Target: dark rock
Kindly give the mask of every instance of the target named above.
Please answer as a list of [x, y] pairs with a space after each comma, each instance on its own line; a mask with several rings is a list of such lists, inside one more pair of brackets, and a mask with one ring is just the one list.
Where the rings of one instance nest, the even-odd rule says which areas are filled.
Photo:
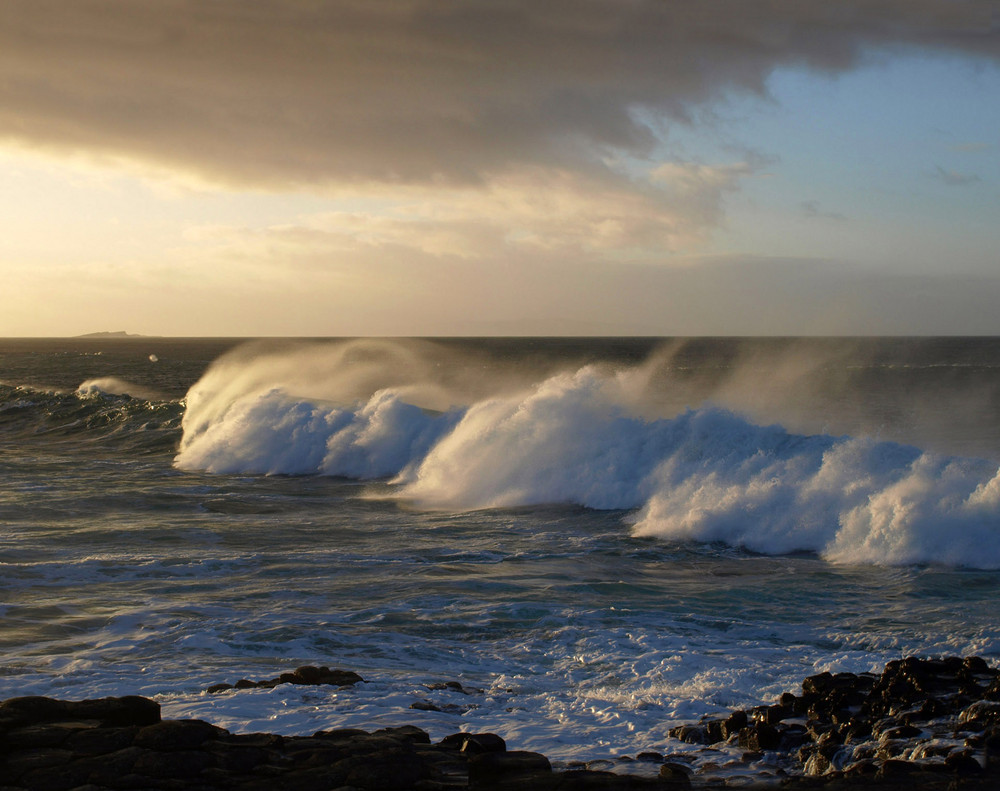
[[469, 787], [488, 787], [508, 782], [515, 779], [519, 782], [532, 775], [546, 775], [551, 773], [551, 765], [547, 757], [538, 753], [522, 751], [500, 753], [492, 752], [471, 756], [469, 763]]
[[12, 778], [17, 778], [32, 770], [56, 766], [66, 765], [72, 757], [72, 751], [55, 748], [40, 748], [22, 751], [8, 757], [6, 761], [6, 768], [8, 775]]
[[438, 744], [443, 747], [470, 754], [478, 754], [490, 752], [506, 752], [506, 743], [500, 736], [490, 733], [473, 734], [467, 733], [457, 733], [446, 737]]
[[396, 749], [364, 756], [357, 756], [340, 761], [335, 768], [339, 771], [346, 771], [345, 780], [346, 784], [368, 789], [378, 789], [382, 791], [401, 791], [412, 788], [417, 782], [428, 777], [429, 773], [427, 768], [417, 755], [408, 750]]
[[331, 670], [325, 667], [320, 668], [322, 674], [319, 683], [324, 684], [340, 686], [347, 686], [359, 683], [364, 683], [364, 679], [358, 674], [352, 671], [337, 669]]
[[843, 770], [846, 776], [857, 776], [862, 777], [877, 774], [878, 768], [874, 762], [869, 760], [863, 760], [852, 764]]
[[770, 725], [776, 725], [786, 719], [792, 718], [795, 712], [791, 706], [782, 704], [776, 704], [764, 708], [760, 718], [764, 722]]
[[305, 767], [330, 764], [351, 757], [354, 753], [349, 742], [310, 738], [293, 737], [285, 740], [282, 757], [289, 760], [298, 767]]
[[24, 750], [59, 746], [67, 739], [71, 732], [68, 728], [51, 725], [32, 725], [13, 729], [7, 732], [3, 738], [2, 749], [6, 751]]
[[723, 737], [727, 739], [731, 736], [740, 732], [748, 723], [748, 717], [745, 711], [739, 710], [733, 712], [727, 719], [723, 721], [721, 726]]
[[475, 693], [482, 693], [483, 689], [477, 689], [465, 688], [461, 683], [454, 681], [438, 682], [426, 685], [426, 688], [433, 691], [446, 690], [452, 690], [460, 692], [467, 695]]
[[374, 732], [373, 736], [387, 736], [402, 742], [414, 744], [430, 744], [430, 737], [428, 733], [422, 729], [411, 725], [406, 725], [397, 727], [380, 729]]
[[244, 774], [250, 772], [257, 767], [268, 762], [273, 753], [260, 747], [231, 744], [220, 741], [208, 747], [208, 751], [213, 757], [214, 766], [228, 773]]
[[297, 679], [296, 683], [309, 684], [320, 684], [324, 674], [322, 670], [315, 666], [307, 665], [296, 668], [293, 674]]
[[74, 730], [65, 741], [65, 747], [80, 755], [103, 755], [125, 749], [131, 745], [140, 729], [136, 726], [129, 727], [115, 727]]
[[49, 722], [62, 718], [66, 710], [65, 702], [41, 696], [24, 696], [9, 699], [0, 704], [0, 723], [7, 727], [15, 727], [19, 725]]
[[348, 686], [364, 682], [363, 678], [355, 672], [341, 669], [331, 669], [326, 666], [319, 666], [306, 665], [297, 667], [294, 671], [282, 673], [278, 677], [256, 681], [241, 678], [234, 686], [224, 683], [215, 684], [207, 688], [207, 692], [214, 693], [233, 689], [272, 688], [284, 684], [307, 685], [323, 685]]
[[[218, 738], [221, 745], [229, 746], [250, 747], [275, 750], [281, 749], [285, 741], [285, 737], [276, 734], [264, 733], [232, 734], [224, 732]], [[337, 732], [320, 732], [314, 735], [316, 739], [327, 734]], [[365, 734], [365, 731], [352, 731], [351, 734]]]
[[[270, 777], [258, 787], [259, 791], [270, 791], [276, 788], [289, 791], [328, 791], [332, 788], [337, 788], [347, 785], [348, 768], [338, 765], [333, 766], [313, 767], [302, 768], [294, 767], [280, 775], [280, 782], [276, 777]], [[241, 783], [241, 791], [245, 786]]]
[[972, 704], [963, 710], [959, 715], [959, 720], [961, 724], [973, 726], [978, 730], [991, 726], [1000, 726], [1000, 702], [983, 700]]
[[79, 720], [93, 720], [104, 725], [147, 725], [160, 721], [160, 705], [155, 701], [133, 695], [119, 698], [101, 698], [90, 700], [70, 701], [34, 696], [9, 699], [0, 704], [0, 727], [7, 729], [25, 725], [38, 725], [48, 722]]
[[894, 759], [889, 759], [882, 763], [877, 772], [877, 776], [884, 778], [888, 778], [912, 775], [917, 769], [913, 764], [907, 761]]
[[738, 745], [749, 752], [757, 752], [777, 749], [780, 744], [780, 735], [774, 727], [762, 722], [756, 722], [744, 728], [739, 732]]
[[88, 782], [88, 773], [86, 769], [76, 767], [71, 764], [56, 766], [47, 766], [24, 773], [18, 781], [23, 787], [32, 791], [68, 791]]
[[135, 764], [139, 757], [146, 752], [140, 748], [134, 747], [127, 747], [112, 753], [82, 757], [74, 762], [74, 766], [87, 770], [87, 776], [90, 782], [115, 788], [119, 787], [119, 779], [132, 773]]
[[157, 750], [146, 750], [136, 757], [133, 767], [133, 772], [142, 776], [162, 778], [191, 779], [214, 763], [210, 754], [197, 750], [177, 750], [169, 752], [161, 752]]
[[723, 731], [723, 720], [707, 720], [703, 724], [706, 743], [713, 744], [723, 741], [726, 737]]
[[217, 738], [229, 732], [201, 720], [173, 720], [160, 722], [140, 729], [134, 739], [135, 746], [161, 751], [172, 751], [191, 750], [199, 747], [208, 740]]
[[970, 752], [966, 750], [953, 752], [946, 757], [945, 761], [945, 765], [947, 769], [957, 774], [964, 775], [979, 774], [983, 771], [983, 767]]
[[780, 742], [777, 749], [787, 753], [792, 753], [796, 751], [805, 744], [811, 741], [811, 738], [805, 727], [800, 725], [793, 725], [785, 727], [779, 731]]
[[683, 742], [690, 744], [703, 744], [708, 741], [703, 728], [693, 725], [683, 725], [670, 729], [669, 735]]
[[921, 735], [923, 733], [922, 729], [912, 725], [900, 725], [886, 729], [880, 735], [880, 739], [906, 739]]
[[159, 704], [152, 700], [138, 696], [126, 696], [86, 700], [75, 702], [66, 702], [65, 716], [70, 719], [98, 720], [105, 726], [140, 726], [149, 725], [159, 722], [161, 717]]
[[679, 763], [670, 762], [664, 764], [660, 767], [659, 776], [661, 779], [669, 781], [677, 787], [686, 788], [691, 786], [690, 777], [691, 772], [689, 768]]
[[525, 789], [561, 791], [638, 791], [648, 789], [657, 789], [661, 791], [688, 788], [690, 783], [686, 777], [681, 780], [669, 780], [665, 778], [649, 778], [617, 774], [609, 772], [586, 770], [576, 770], [548, 775], [535, 775], [519, 781], [514, 781], [505, 787], [513, 789]]
[[969, 656], [962, 660], [963, 669], [976, 674], [989, 675], [993, 675], [994, 671], [981, 657], [973, 656]]

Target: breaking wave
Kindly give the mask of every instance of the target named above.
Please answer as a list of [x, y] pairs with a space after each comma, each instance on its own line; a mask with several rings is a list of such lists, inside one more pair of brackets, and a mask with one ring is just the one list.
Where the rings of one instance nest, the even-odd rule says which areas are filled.
[[833, 562], [899, 565], [934, 563], [990, 569], [1000, 568], [1000, 475], [995, 462], [937, 454], [868, 436], [793, 433], [779, 424], [761, 425], [738, 412], [706, 404], [661, 416], [650, 415], [651, 381], [648, 368], [587, 365], [568, 371], [547, 371], [531, 383], [524, 371], [495, 370], [471, 376], [476, 367], [467, 359], [436, 359], [428, 347], [369, 342], [285, 353], [247, 352], [221, 359], [188, 394], [177, 467], [219, 473], [316, 474], [390, 480], [392, 495], [425, 508], [464, 510], [566, 503], [597, 509], [622, 509], [634, 535], [672, 541], [722, 542], [766, 555], [811, 551]]
[[154, 392], [117, 379], [103, 379], [84, 382], [74, 393], [0, 383], [0, 435], [11, 441], [43, 436], [52, 439], [93, 444], [97, 442], [110, 449], [158, 452], [176, 446], [184, 406], [174, 401], [143, 398], [140, 393], [153, 396]]

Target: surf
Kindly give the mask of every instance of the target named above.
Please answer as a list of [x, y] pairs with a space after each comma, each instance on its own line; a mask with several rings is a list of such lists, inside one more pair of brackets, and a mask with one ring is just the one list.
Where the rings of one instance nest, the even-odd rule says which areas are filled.
[[[219, 360], [188, 393], [176, 467], [218, 474], [325, 475], [387, 482], [387, 495], [418, 508], [463, 511], [559, 504], [618, 511], [634, 536], [670, 541], [720, 542], [767, 555], [810, 551], [831, 562], [889, 565], [934, 563], [988, 569], [1000, 568], [1000, 477], [995, 461], [942, 454], [873, 436], [799, 433], [708, 400], [677, 410], [663, 376], [676, 352], [662, 347], [640, 363], [618, 364], [603, 361], [574, 366], [483, 358], [460, 348], [426, 342], [358, 341], [275, 348], [249, 346]], [[738, 374], [715, 392], [732, 403]]]

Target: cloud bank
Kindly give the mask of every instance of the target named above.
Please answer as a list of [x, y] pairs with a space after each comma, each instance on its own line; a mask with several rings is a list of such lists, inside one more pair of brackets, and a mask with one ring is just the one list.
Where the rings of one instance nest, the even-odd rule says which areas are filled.
[[767, 76], [778, 67], [800, 65], [836, 73], [883, 49], [911, 46], [1000, 57], [996, 4], [987, 0], [841, 0], [832, 4], [793, 0], [702, 0], [695, 2], [592, 0], [367, 0], [251, 2], [244, 0], [6, 0], [0, 8], [0, 137], [46, 150], [83, 151], [184, 171], [214, 182], [265, 189], [354, 182], [475, 184], [503, 172], [541, 166], [590, 174], [604, 172], [615, 156], [650, 157], [659, 139], [656, 118], [683, 119], [730, 91], [764, 92]]

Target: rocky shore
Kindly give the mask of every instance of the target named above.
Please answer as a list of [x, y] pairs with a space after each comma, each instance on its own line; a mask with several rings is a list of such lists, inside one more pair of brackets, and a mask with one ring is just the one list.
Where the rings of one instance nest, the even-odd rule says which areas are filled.
[[[0, 701], [0, 791], [190, 790], [195, 791], [387, 791], [469, 789], [679, 789], [735, 786], [914, 789], [991, 789], [1000, 787], [1000, 673], [978, 657], [929, 660], [912, 658], [889, 663], [881, 674], [821, 674], [804, 679], [800, 694], [786, 693], [774, 704], [674, 728], [655, 751], [555, 769], [543, 754], [509, 749], [496, 734], [455, 733], [434, 744], [426, 732], [413, 726], [367, 731], [345, 729], [320, 731], [308, 737], [267, 734], [235, 734], [200, 720], [162, 720], [158, 702], [137, 696], [70, 701], [34, 696]], [[265, 681], [212, 685], [212, 693], [238, 694], [240, 689], [281, 684], [351, 684], [363, 681], [355, 672], [308, 666]]]

